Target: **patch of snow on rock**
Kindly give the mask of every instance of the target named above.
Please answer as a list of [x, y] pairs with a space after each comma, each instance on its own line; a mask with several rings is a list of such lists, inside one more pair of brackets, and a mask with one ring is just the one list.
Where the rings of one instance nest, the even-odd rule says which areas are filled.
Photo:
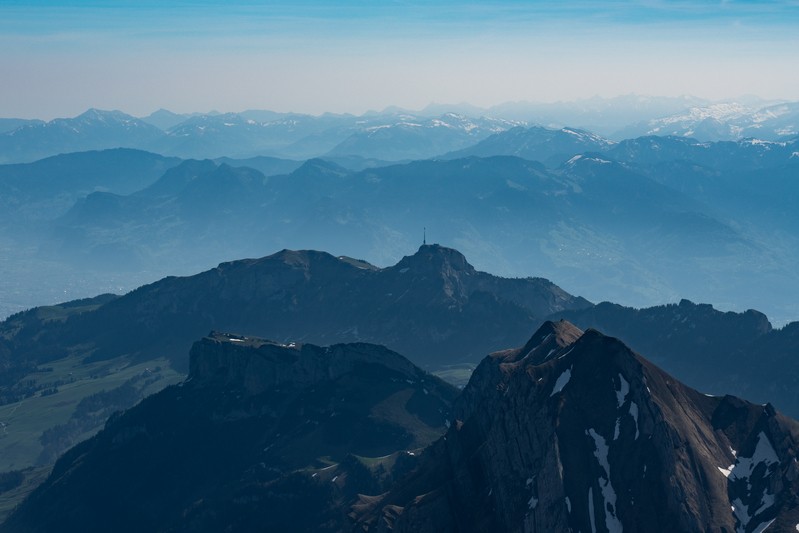
[[[738, 532], [753, 531], [761, 532], [771, 525], [771, 521], [759, 524], [754, 528], [749, 527], [753, 519], [769, 509], [775, 504], [775, 496], [768, 492], [768, 486], [759, 494], [753, 492], [754, 485], [763, 486], [773, 473], [772, 465], [779, 464], [779, 459], [767, 436], [761, 431], [758, 435], [754, 452], [750, 458], [737, 456], [735, 463], [728, 468], [718, 467], [720, 472], [726, 476], [730, 485], [730, 493], [739, 495], [731, 500], [733, 514], [738, 519]], [[750, 506], [758, 505], [754, 511], [750, 510]]]
[[534, 497], [536, 496], [531, 496], [531, 497], [528, 501], [528, 508], [531, 510], [535, 509], [537, 505], [538, 501], [538, 499]]
[[638, 408], [635, 402], [630, 403], [629, 411], [634, 420], [636, 428], [635, 439], [639, 437], [638, 414]]
[[598, 480], [600, 489], [605, 503], [604, 507], [606, 528], [611, 533], [620, 533], [624, 530], [620, 521], [616, 515], [616, 509], [617, 495], [611, 484], [610, 477], [610, 467], [608, 459], [609, 448], [604, 438], [600, 435], [592, 428], [588, 430], [587, 434], [594, 440], [595, 448], [594, 454], [604, 471], [605, 475]]
[[617, 402], [617, 406], [620, 408], [624, 402], [625, 399], [629, 392], [630, 388], [629, 384], [621, 374], [619, 374], [620, 384], [620, 389], [616, 391]]
[[571, 377], [571, 367], [563, 372], [557, 379], [550, 397], [554, 396], [557, 393], [561, 392], [566, 385], [569, 381]]

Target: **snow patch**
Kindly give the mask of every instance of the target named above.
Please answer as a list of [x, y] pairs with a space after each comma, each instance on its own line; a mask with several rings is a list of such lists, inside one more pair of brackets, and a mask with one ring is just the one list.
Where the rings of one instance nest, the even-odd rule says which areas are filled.
[[617, 495], [611, 484], [610, 477], [610, 467], [608, 459], [609, 448], [604, 438], [592, 428], [586, 432], [594, 440], [595, 448], [594, 454], [603, 470], [605, 475], [597, 480], [605, 503], [604, 507], [605, 515], [605, 524], [609, 533], [620, 533], [624, 530], [620, 521], [616, 515], [616, 509]]
[[633, 417], [635, 424], [636, 429], [635, 438], [637, 440], [639, 436], [638, 413], [638, 408], [636, 402], [630, 402], [629, 413]]
[[620, 408], [624, 402], [625, 399], [629, 392], [630, 388], [629, 384], [621, 374], [619, 374], [620, 384], [620, 389], [616, 391], [617, 403], [618, 408]]
[[566, 385], [569, 381], [571, 377], [571, 372], [572, 366], [570, 368], [564, 371], [557, 379], [550, 397], [554, 396], [557, 393], [561, 392]]
[[571, 353], [572, 350], [573, 352], [574, 347], [573, 347], [570, 349], [565, 353], [558, 358], [559, 359], [561, 359], [565, 357]]
[[776, 519], [771, 519], [771, 520], [760, 525], [753, 530], [752, 533], [763, 533], [765, 530], [769, 528]]
[[767, 436], [761, 431], [758, 435], [758, 440], [752, 458], [738, 457], [731, 474], [734, 479], [747, 479], [753, 472], [756, 466], [762, 463], [767, 467], [780, 462]]
[[[753, 528], [749, 528], [754, 519], [775, 505], [775, 495], [768, 492], [768, 487], [760, 494], [753, 492], [753, 485], [763, 486], [773, 473], [772, 465], [779, 464], [779, 459], [767, 436], [762, 431], [758, 434], [754, 452], [751, 458], [736, 456], [736, 462], [728, 468], [717, 467], [721, 473], [727, 477], [731, 492], [739, 494], [739, 496], [731, 500], [733, 514], [738, 521], [738, 532], [755, 531], [761, 533], [770, 526], [772, 522], [764, 522]], [[749, 507], [758, 504], [757, 508], [753, 510]], [[744, 503], [745, 499], [750, 504]]]
[[[568, 513], [571, 513], [571, 503], [569, 498], [568, 495], [565, 499], [565, 501], [567, 508]], [[799, 525], [797, 525], [797, 530], [799, 530]]]

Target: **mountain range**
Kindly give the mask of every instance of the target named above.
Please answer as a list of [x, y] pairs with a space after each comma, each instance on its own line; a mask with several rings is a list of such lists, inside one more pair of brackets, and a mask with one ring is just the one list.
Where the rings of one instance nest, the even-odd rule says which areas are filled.
[[494, 353], [484, 359], [461, 394], [384, 348], [364, 344], [318, 347], [296, 343], [282, 344], [217, 332], [192, 347], [190, 377], [111, 419], [99, 434], [69, 451], [59, 460], [48, 477], [0, 527], [0, 531], [250, 531], [263, 528], [302, 531], [741, 531], [789, 531], [799, 525], [798, 423], [765, 406], [751, 404], [733, 396], [711, 397], [685, 386], [618, 341], [595, 330], [584, 332], [566, 322], [545, 322], [523, 347]]
[[793, 417], [799, 414], [798, 369], [793, 356], [799, 345], [796, 323], [774, 330], [765, 315], [759, 312], [727, 313], [690, 301], [640, 310], [607, 303], [594, 305], [541, 278], [504, 279], [475, 270], [458, 251], [435, 245], [426, 245], [391, 267], [380, 268], [360, 260], [311, 251], [284, 251], [262, 259], [231, 262], [191, 277], [169, 277], [121, 296], [109, 295], [21, 312], [0, 323], [0, 419], [6, 431], [0, 445], [4, 469], [13, 470], [48, 464], [69, 447], [99, 430], [107, 416], [180, 379], [188, 369], [186, 354], [195, 339], [214, 329], [270, 338], [279, 343], [304, 342], [323, 344], [363, 342], [380, 343], [407, 354], [415, 364], [461, 386], [484, 354], [505, 346], [521, 345], [531, 329], [545, 320], [567, 318], [579, 326], [599, 328], [650, 354], [659, 365], [696, 388], [715, 395], [733, 391], [759, 402], [770, 402]]
[[393, 161], [425, 158], [466, 147], [493, 133], [520, 124], [512, 121], [484, 117], [472, 118], [448, 112], [437, 117], [390, 113], [360, 116], [328, 114], [317, 116], [288, 113], [256, 112], [179, 115], [163, 110], [141, 119], [116, 111], [90, 109], [77, 117], [55, 119], [48, 122], [6, 119], [0, 133], [0, 163], [16, 163], [29, 162], [62, 153], [115, 148], [143, 149], [170, 156], [202, 158], [273, 156], [304, 159], [326, 155], [359, 157]]
[[432, 105], [418, 112], [392, 108], [359, 116], [327, 113], [318, 116], [250, 109], [239, 113], [200, 113], [178, 114], [162, 109], [140, 119], [121, 112], [90, 109], [77, 117], [55, 119], [48, 122], [15, 118], [0, 119], [0, 163], [29, 162], [61, 153], [123, 147], [148, 150], [170, 156], [201, 158], [272, 156], [293, 159], [343, 155], [394, 161], [428, 158], [467, 148], [494, 133], [520, 126], [537, 125], [552, 129], [587, 130], [616, 141], [650, 135], [696, 138], [700, 141], [734, 141], [752, 138], [769, 141], [782, 141], [799, 135], [799, 108], [796, 102], [765, 103], [753, 101], [712, 103], [693, 98], [662, 99], [647, 97], [628, 96], [614, 99], [598, 99], [550, 104], [510, 103], [485, 109], [468, 106]]
[[652, 119], [622, 129], [617, 135], [625, 138], [647, 135], [664, 135], [696, 138], [701, 141], [732, 141], [753, 138], [770, 141], [778, 141], [799, 135], [799, 106], [796, 102], [753, 106], [732, 102], [697, 106], [693, 106], [682, 112]]
[[[792, 228], [799, 227], [793, 204], [799, 197], [796, 181], [798, 141], [779, 143], [728, 142], [706, 144], [679, 138], [650, 137], [614, 143], [571, 130], [554, 131], [531, 128], [498, 133], [482, 142], [476, 155], [367, 168], [356, 172], [324, 160], [310, 160], [286, 175], [270, 176], [219, 164], [186, 162], [147, 187], [129, 196], [96, 192], [76, 202], [64, 216], [52, 219], [49, 233], [39, 235], [40, 246], [65, 261], [87, 268], [187, 273], [198, 265], [210, 266], [231, 257], [254, 256], [287, 247], [324, 248], [382, 265], [393, 263], [416, 244], [422, 225], [432, 229], [437, 240], [462, 248], [484, 270], [516, 276], [535, 271], [589, 297], [644, 307], [689, 296], [739, 310], [761, 308], [783, 324], [798, 313], [793, 268], [799, 246]], [[549, 166], [523, 159], [519, 155], [547, 160]], [[198, 178], [174, 181], [181, 172]]]
[[[257, 257], [284, 248], [326, 249], [381, 265], [393, 264], [417, 244], [421, 227], [428, 227], [437, 240], [463, 249], [481, 269], [516, 277], [534, 271], [594, 300], [607, 300], [643, 307], [687, 297], [742, 311], [752, 306], [767, 312], [777, 325], [794, 320], [799, 312], [794, 272], [799, 224], [794, 206], [799, 197], [795, 177], [799, 163], [797, 138], [779, 141], [748, 140], [708, 143], [682, 137], [649, 136], [615, 142], [575, 129], [516, 128], [492, 134], [472, 146], [433, 159], [398, 164], [356, 155], [340, 155], [307, 161], [261, 156], [243, 159], [219, 158], [208, 164], [171, 158], [125, 149], [56, 156], [35, 163], [0, 166], [0, 263], [3, 316], [35, 305], [90, 296], [105, 291], [122, 292], [170, 274], [188, 274], [235, 257]], [[458, 128], [440, 125], [420, 129], [465, 135], [465, 122]], [[252, 114], [256, 119], [291, 122], [286, 116]], [[381, 126], [373, 133], [403, 131], [403, 127]], [[213, 117], [224, 131], [225, 114]], [[398, 113], [391, 118], [394, 125], [408, 117]]]

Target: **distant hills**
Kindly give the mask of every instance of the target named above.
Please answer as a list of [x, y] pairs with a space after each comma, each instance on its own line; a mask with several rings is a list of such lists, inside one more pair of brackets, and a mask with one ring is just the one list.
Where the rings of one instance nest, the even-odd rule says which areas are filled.
[[[799, 162], [799, 142], [771, 143], [734, 142], [705, 144], [679, 138], [650, 137], [614, 143], [571, 130], [556, 131], [531, 128], [500, 133], [478, 144], [479, 155], [369, 167], [355, 172], [326, 160], [310, 160], [285, 175], [265, 176], [239, 166], [186, 162], [135, 194], [124, 195], [95, 192], [76, 202], [68, 212], [50, 222], [49, 233], [40, 235], [41, 245], [76, 264], [114, 269], [150, 269], [157, 265], [182, 273], [232, 257], [255, 256], [285, 247], [324, 248], [382, 265], [393, 263], [416, 246], [423, 226], [430, 228], [436, 240], [462, 248], [480, 268], [506, 275], [524, 275], [532, 270], [592, 297], [643, 306], [687, 296], [737, 309], [762, 308], [777, 318], [797, 316], [792, 267], [799, 245], [789, 228], [799, 227], [793, 202], [799, 198], [795, 177]], [[506, 152], [543, 159], [547, 165], [514, 156], [500, 156]], [[273, 171], [296, 166], [288, 162], [268, 169]]]
[[752, 404], [733, 396], [712, 397], [688, 388], [614, 338], [562, 322], [545, 322], [523, 347], [493, 353], [484, 359], [461, 394], [394, 353], [373, 344], [343, 344], [324, 348], [296, 343], [281, 344], [229, 334], [214, 334], [193, 345], [189, 380], [150, 397], [128, 411], [113, 417], [99, 434], [70, 450], [57, 462], [46, 481], [0, 526], [3, 532], [96, 531], [251, 531], [258, 528], [301, 531], [590, 531], [764, 531], [790, 531], [799, 521], [798, 423], [767, 405]]
[[[0, 166], [0, 220], [0, 268], [4, 273], [0, 287], [9, 297], [0, 306], [5, 314], [37, 304], [61, 300], [65, 286], [71, 289], [66, 298], [88, 296], [105, 291], [121, 292], [169, 274], [189, 274], [234, 257], [256, 257], [284, 248], [326, 249], [381, 265], [392, 264], [418, 245], [421, 227], [429, 227], [436, 241], [459, 247], [483, 270], [522, 277], [533, 270], [595, 300], [610, 300], [641, 307], [688, 297], [733, 309], [760, 308], [781, 325], [799, 316], [799, 300], [793, 270], [797, 260], [799, 220], [796, 215], [799, 140], [772, 141], [748, 140], [707, 143], [681, 137], [648, 136], [616, 142], [573, 128], [518, 127], [490, 135], [472, 146], [431, 159], [399, 163], [348, 154], [304, 161], [266, 156], [189, 161], [126, 149], [59, 156], [27, 164]], [[461, 135], [468, 127], [432, 126], [407, 126], [412, 130], [433, 130]], [[393, 132], [392, 125], [373, 130]]]

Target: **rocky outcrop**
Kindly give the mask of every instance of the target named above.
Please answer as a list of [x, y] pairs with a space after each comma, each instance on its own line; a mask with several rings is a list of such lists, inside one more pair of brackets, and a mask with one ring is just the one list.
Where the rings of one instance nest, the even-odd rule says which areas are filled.
[[298, 343], [283, 344], [263, 339], [224, 333], [213, 333], [195, 343], [190, 352], [190, 380], [206, 385], [233, 387], [245, 390], [248, 394], [255, 395], [276, 387], [285, 386], [296, 388], [307, 387], [324, 381], [335, 380], [356, 370], [359, 365], [373, 365], [394, 373], [411, 382], [423, 382], [427, 379], [442, 384], [438, 379], [421, 370], [404, 357], [381, 346], [365, 343], [341, 344], [327, 347]]
[[799, 523], [799, 424], [775, 412], [771, 406], [754, 405], [732, 397], [709, 397], [685, 386], [616, 340], [592, 329], [581, 335], [570, 323], [546, 323], [525, 348], [493, 354], [483, 361], [455, 406], [457, 419], [444, 436], [427, 451], [414, 473], [376, 501], [362, 501], [352, 514], [370, 531], [581, 531], [608, 532], [632, 531], [761, 532], [769, 525], [773, 531], [788, 531]]

